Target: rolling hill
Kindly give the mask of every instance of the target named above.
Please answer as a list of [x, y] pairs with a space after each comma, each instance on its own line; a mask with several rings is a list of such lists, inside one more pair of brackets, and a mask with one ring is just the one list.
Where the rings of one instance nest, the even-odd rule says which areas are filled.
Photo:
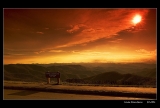
[[82, 79], [85, 81], [83, 82], [87, 81], [91, 83], [106, 84], [113, 84], [128, 85], [156, 85], [156, 77], [152, 78], [154, 77], [144, 77], [128, 73], [129, 74], [121, 74], [115, 71], [110, 71], [112, 72], [107, 72], [96, 75], [91, 77], [86, 78]]
[[133, 74], [138, 75], [144, 77], [156, 78], [156, 68], [150, 68], [152, 69], [144, 68], [141, 72], [137, 72]]
[[[47, 65], [29, 64], [7, 64], [9, 65], [4, 65], [4, 80], [20, 81], [33, 82], [43, 82], [47, 80], [44, 73], [48, 71], [55, 72], [59, 71], [61, 75], [61, 81], [72, 81], [72, 82], [76, 81], [76, 82], [80, 81], [83, 83], [100, 83], [119, 84], [147, 84], [151, 85], [152, 84], [154, 85], [156, 81], [156, 70], [155, 65], [147, 65], [141, 64], [143, 65], [133, 64], [103, 64], [97, 65], [99, 64], [94, 65], [90, 64], [82, 64], [84, 65], [78, 64], [57, 64]], [[55, 80], [57, 79], [52, 79]]]
[[[56, 65], [45, 67], [39, 65], [33, 64], [11, 64], [7, 65], [4, 65], [4, 80], [10, 80], [27, 81], [46, 81], [45, 74], [45, 72], [49, 71], [51, 72], [55, 72], [59, 71], [61, 75], [61, 81], [64, 81], [69, 78], [82, 78], [89, 77], [93, 75], [97, 75], [98, 74], [103, 72], [101, 72], [93, 71], [83, 66], [79, 65]], [[53, 80], [55, 80], [54, 78]]]
[[46, 79], [44, 77], [44, 72], [48, 71], [47, 70], [45, 67], [34, 65], [26, 64], [28, 65], [24, 64], [12, 64], [8, 65], [4, 65], [4, 80], [10, 80], [25, 81], [45, 81]]

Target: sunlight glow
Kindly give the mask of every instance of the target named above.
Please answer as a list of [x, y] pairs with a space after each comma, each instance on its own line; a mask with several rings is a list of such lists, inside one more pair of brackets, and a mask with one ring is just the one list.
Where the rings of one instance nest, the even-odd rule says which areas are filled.
[[132, 21], [135, 25], [136, 24], [140, 22], [142, 17], [140, 15], [136, 15], [133, 19]]

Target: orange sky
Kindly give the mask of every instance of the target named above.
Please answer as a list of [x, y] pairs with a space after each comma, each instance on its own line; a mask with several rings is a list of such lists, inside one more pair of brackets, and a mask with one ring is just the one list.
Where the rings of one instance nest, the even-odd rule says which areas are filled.
[[[4, 51], [3, 55], [4, 64], [17, 63], [60, 63], [83, 62], [156, 62], [157, 54], [156, 39], [157, 35], [156, 14], [156, 9], [130, 8], [125, 9], [119, 8], [83, 8], [76, 8], [74, 9], [64, 8], [28, 9], [21, 9], [3, 8], [4, 15], [3, 19], [4, 23]], [[142, 19], [139, 23], [135, 24], [132, 22], [135, 15], [140, 15]]]

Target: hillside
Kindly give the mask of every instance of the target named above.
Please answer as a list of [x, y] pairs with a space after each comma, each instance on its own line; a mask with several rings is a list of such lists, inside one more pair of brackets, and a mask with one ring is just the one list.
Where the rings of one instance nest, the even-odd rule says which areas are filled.
[[103, 84], [113, 84], [128, 85], [156, 85], [156, 77], [152, 78], [154, 77], [150, 78], [152, 77], [144, 77], [132, 74], [121, 74], [117, 72], [113, 71], [109, 72], [107, 72], [100, 74], [90, 77], [86, 78], [83, 79], [84, 82], [94, 83]]
[[136, 72], [135, 75], [137, 75], [145, 77], [156, 78], [156, 68], [149, 69], [145, 68], [140, 72]]
[[[101, 72], [93, 71], [83, 66], [79, 65], [56, 65], [45, 67], [39, 65], [33, 64], [10, 64], [8, 65], [4, 65], [4, 80], [8, 80], [23, 81], [46, 81], [45, 72], [49, 71], [51, 72], [55, 72], [59, 71], [61, 75], [61, 81], [65, 81], [66, 79], [73, 78], [82, 78], [89, 77], [103, 72]], [[54, 79], [52, 80], [57, 80], [55, 79]]]
[[[18, 81], [33, 82], [43, 82], [47, 80], [44, 73], [48, 71], [55, 72], [59, 71], [61, 75], [61, 82], [71, 82], [90, 83], [94, 83], [98, 84], [99, 83], [118, 84], [147, 84], [151, 85], [151, 84], [155, 85], [156, 79], [156, 71], [155, 64], [54, 64], [46, 65], [40, 64], [42, 65], [34, 64], [11, 64], [7, 65], [4, 65], [4, 80]], [[54, 77], [52, 80], [55, 81]]]
[[44, 77], [44, 73], [48, 70], [44, 67], [35, 65], [26, 64], [28, 65], [24, 64], [11, 64], [9, 65], [4, 65], [4, 80], [9, 80], [24, 81], [45, 81], [46, 79]]

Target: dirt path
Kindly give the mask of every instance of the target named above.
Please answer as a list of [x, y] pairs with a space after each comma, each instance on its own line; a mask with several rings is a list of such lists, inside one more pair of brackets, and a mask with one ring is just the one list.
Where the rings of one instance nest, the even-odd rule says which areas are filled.
[[89, 95], [73, 94], [60, 93], [46, 92], [35, 91], [23, 90], [16, 90], [4, 89], [4, 100], [150, 100], [146, 98], [140, 98], [124, 97], [108, 96], [103, 96], [93, 95]]
[[135, 97], [140, 98], [149, 98], [156, 99], [156, 96], [157, 88], [153, 88], [135, 87], [111, 87], [93, 86], [81, 86], [71, 85], [73, 86], [65, 85], [58, 85], [42, 83], [37, 83], [19, 82], [11, 82], [5, 81], [4, 84], [4, 88], [7, 89], [14, 89], [29, 90], [44, 91], [55, 92], [59, 92], [64, 93], [62, 92], [69, 93], [86, 94], [102, 95], [113, 96]]

